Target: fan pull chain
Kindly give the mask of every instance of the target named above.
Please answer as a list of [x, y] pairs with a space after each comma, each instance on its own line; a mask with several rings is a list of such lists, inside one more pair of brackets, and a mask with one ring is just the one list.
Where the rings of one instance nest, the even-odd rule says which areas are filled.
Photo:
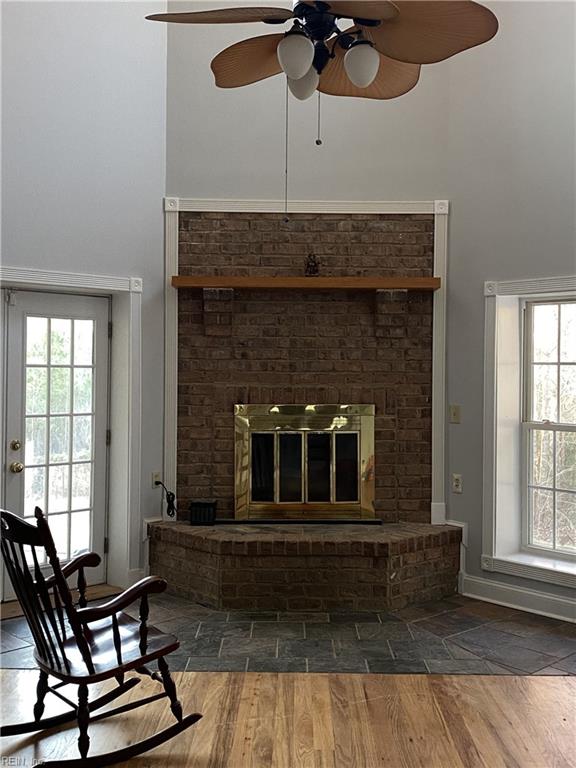
[[285, 108], [285, 151], [284, 196], [284, 206], [285, 222], [288, 222], [288, 181], [289, 147], [289, 95], [288, 80], [286, 77]]
[[318, 90], [317, 109], [317, 137], [315, 143], [317, 146], [321, 146], [323, 143], [321, 137], [321, 94]]

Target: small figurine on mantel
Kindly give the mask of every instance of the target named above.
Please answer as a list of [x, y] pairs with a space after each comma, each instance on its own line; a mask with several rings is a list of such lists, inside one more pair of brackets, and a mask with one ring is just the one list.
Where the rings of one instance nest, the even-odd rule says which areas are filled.
[[309, 253], [306, 260], [305, 265], [305, 276], [319, 276], [319, 264], [316, 257], [313, 253]]

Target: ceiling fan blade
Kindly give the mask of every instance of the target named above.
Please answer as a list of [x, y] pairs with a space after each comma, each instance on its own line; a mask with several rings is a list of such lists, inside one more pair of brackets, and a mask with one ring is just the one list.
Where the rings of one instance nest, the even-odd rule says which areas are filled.
[[380, 65], [378, 73], [373, 83], [366, 88], [359, 88], [350, 81], [344, 67], [344, 58], [346, 51], [336, 44], [335, 52], [335, 58], [330, 60], [320, 77], [319, 91], [331, 95], [369, 98], [374, 99], [391, 99], [402, 95], [412, 89], [418, 83], [420, 72], [420, 65], [396, 61], [380, 53]]
[[394, 3], [388, 0], [327, 0], [329, 7], [329, 12], [341, 17], [377, 20], [389, 20], [395, 18], [398, 14], [398, 9]]
[[154, 14], [145, 17], [149, 20], [178, 23], [197, 24], [265, 22], [272, 23], [282, 23], [292, 18], [292, 11], [283, 8], [267, 7], [249, 7], [245, 8], [234, 8], [193, 12], [181, 12]]
[[284, 37], [283, 33], [250, 38], [235, 44], [221, 51], [211, 62], [211, 68], [215, 76], [216, 85], [223, 88], [230, 88], [239, 87], [265, 79], [281, 72], [282, 70], [277, 58], [276, 51], [279, 42]]
[[377, 27], [363, 27], [364, 36], [372, 42], [378, 51], [396, 60], [413, 63], [426, 64], [441, 61], [457, 53], [481, 44], [491, 39], [498, 31], [498, 21], [489, 9], [470, 0], [395, 0], [400, 13], [396, 18]]

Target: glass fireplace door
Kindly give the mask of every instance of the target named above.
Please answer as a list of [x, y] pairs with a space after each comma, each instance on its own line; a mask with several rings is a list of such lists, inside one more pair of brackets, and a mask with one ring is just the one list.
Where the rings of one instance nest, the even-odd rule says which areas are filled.
[[235, 497], [237, 518], [253, 517], [262, 519], [303, 518], [311, 519], [374, 517], [374, 406], [370, 405], [236, 405], [235, 410]]

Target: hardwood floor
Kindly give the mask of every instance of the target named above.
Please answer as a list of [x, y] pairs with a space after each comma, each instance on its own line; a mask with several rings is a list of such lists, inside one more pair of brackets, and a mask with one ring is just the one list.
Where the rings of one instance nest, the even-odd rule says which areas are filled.
[[[153, 752], [124, 764], [128, 768], [353, 768], [569, 768], [575, 766], [576, 702], [576, 679], [565, 677], [367, 675], [240, 673], [183, 673], [174, 673], [185, 712], [200, 711], [205, 717], [182, 735]], [[92, 725], [90, 754], [120, 746], [170, 724], [172, 716], [164, 700], [149, 706], [145, 714], [132, 712]], [[66, 728], [41, 736], [5, 738], [0, 741], [1, 759], [18, 758], [18, 765], [32, 765], [34, 760], [76, 755], [76, 729]], [[37, 672], [5, 670], [1, 673], [2, 715], [12, 721], [31, 717]], [[145, 680], [121, 702], [156, 691], [158, 684]], [[48, 699], [45, 716], [62, 710], [63, 705], [52, 696], [48, 712]], [[105, 686], [91, 686], [91, 697]], [[74, 697], [74, 690], [62, 691]]]

